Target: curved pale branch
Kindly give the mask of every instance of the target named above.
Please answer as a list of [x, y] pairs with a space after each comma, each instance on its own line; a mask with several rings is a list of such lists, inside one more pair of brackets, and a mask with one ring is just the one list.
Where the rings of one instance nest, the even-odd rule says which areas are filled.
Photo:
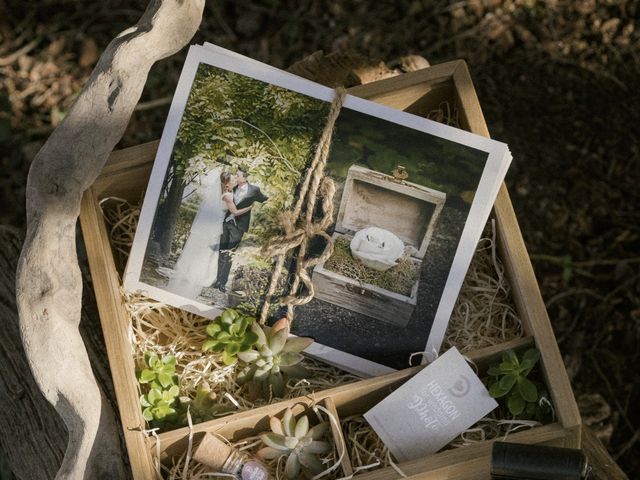
[[17, 298], [22, 339], [33, 375], [48, 401], [54, 405], [69, 430], [69, 443], [57, 479], [115, 479], [123, 477], [123, 464], [114, 416], [95, 381], [87, 353], [78, 330], [81, 310], [81, 279], [75, 248], [76, 223], [82, 194], [93, 182], [124, 132], [134, 108], [140, 97], [148, 72], [154, 62], [178, 51], [191, 39], [201, 21], [205, 0], [152, 0], [137, 25], [123, 32], [110, 43], [68, 114], [35, 157], [29, 173], [27, 188], [27, 232], [17, 270]]

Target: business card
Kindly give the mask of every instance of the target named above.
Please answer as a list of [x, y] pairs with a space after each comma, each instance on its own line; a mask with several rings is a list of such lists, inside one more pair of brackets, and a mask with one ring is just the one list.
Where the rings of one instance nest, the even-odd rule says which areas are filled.
[[364, 414], [365, 418], [399, 462], [403, 462], [435, 453], [497, 407], [497, 403], [457, 349], [453, 347], [374, 407]]

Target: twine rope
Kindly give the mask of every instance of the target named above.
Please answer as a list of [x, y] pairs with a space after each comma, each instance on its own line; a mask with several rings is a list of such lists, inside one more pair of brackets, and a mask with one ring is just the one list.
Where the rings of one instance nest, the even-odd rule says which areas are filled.
[[[309, 272], [310, 268], [328, 259], [333, 253], [333, 241], [326, 231], [333, 221], [334, 206], [333, 199], [336, 189], [334, 182], [328, 177], [324, 173], [331, 146], [335, 123], [342, 107], [346, 93], [344, 88], [340, 87], [335, 90], [335, 96], [311, 163], [301, 186], [293, 209], [281, 214], [280, 221], [285, 233], [271, 238], [262, 249], [262, 255], [276, 257], [275, 266], [261, 311], [260, 320], [261, 325], [266, 322], [273, 297], [281, 277], [287, 254], [298, 247], [297, 263], [289, 295], [281, 300], [279, 304], [287, 306], [287, 318], [291, 323], [295, 306], [306, 304], [312, 299], [315, 293]], [[309, 242], [316, 237], [323, 237], [329, 243], [323, 254], [315, 258], [306, 258]], [[322, 199], [321, 208], [321, 218], [314, 221], [313, 217], [319, 195]], [[303, 295], [297, 295], [302, 282], [308, 292]]]

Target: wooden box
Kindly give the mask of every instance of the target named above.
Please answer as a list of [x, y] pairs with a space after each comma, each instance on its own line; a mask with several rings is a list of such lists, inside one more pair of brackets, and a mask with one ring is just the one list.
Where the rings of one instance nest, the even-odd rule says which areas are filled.
[[[350, 241], [356, 232], [366, 227], [378, 227], [392, 232], [404, 242], [408, 259], [416, 264], [421, 264], [446, 198], [445, 193], [358, 166], [353, 164], [348, 171], [337, 217], [333, 239], [343, 237]], [[324, 261], [314, 267], [312, 278], [317, 298], [360, 313], [403, 327], [407, 325], [416, 306], [419, 283], [417, 278], [408, 296], [354, 279], [333, 271], [325, 267]]]
[[[146, 426], [139, 403], [139, 390], [129, 337], [131, 326], [121, 295], [121, 279], [115, 263], [100, 203], [106, 197], [120, 197], [137, 204], [141, 201], [150, 173], [158, 143], [154, 142], [114, 153], [101, 175], [83, 197], [80, 218], [115, 388], [125, 441], [134, 477], [143, 480], [157, 478], [154, 463], [157, 440], [144, 434]], [[579, 447], [581, 423], [574, 397], [507, 191], [503, 184], [494, 207], [499, 253], [511, 285], [512, 295], [524, 328], [524, 337], [466, 354], [481, 368], [505, 350], [535, 345], [541, 351], [541, 369], [555, 409], [555, 423], [511, 434], [507, 440], [528, 443], [545, 443], [568, 447]], [[367, 85], [352, 88], [349, 93], [420, 115], [425, 115], [445, 102], [457, 110], [461, 127], [481, 135], [489, 136], [465, 62], [454, 61]], [[483, 441], [468, 446], [443, 451], [431, 456], [399, 464], [400, 468], [410, 479], [488, 479], [491, 442]], [[420, 367], [409, 369], [316, 393], [313, 399], [334, 405], [339, 418], [361, 413], [415, 373]], [[213, 431], [236, 439], [266, 427], [267, 415], [283, 411], [289, 405], [308, 405], [312, 400], [306, 397], [275, 404], [194, 426], [194, 432]], [[189, 433], [187, 428], [162, 433], [158, 436], [160, 457], [169, 457], [184, 450]], [[398, 474], [389, 468], [362, 474], [361, 478], [369, 480], [398, 478]]]

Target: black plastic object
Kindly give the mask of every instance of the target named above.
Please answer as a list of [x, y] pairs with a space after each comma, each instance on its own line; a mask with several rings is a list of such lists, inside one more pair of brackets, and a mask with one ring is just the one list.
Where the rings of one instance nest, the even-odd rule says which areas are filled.
[[495, 480], [579, 480], [585, 478], [587, 471], [587, 465], [586, 458], [580, 450], [543, 446], [498, 442], [494, 442], [492, 451], [491, 478]]

